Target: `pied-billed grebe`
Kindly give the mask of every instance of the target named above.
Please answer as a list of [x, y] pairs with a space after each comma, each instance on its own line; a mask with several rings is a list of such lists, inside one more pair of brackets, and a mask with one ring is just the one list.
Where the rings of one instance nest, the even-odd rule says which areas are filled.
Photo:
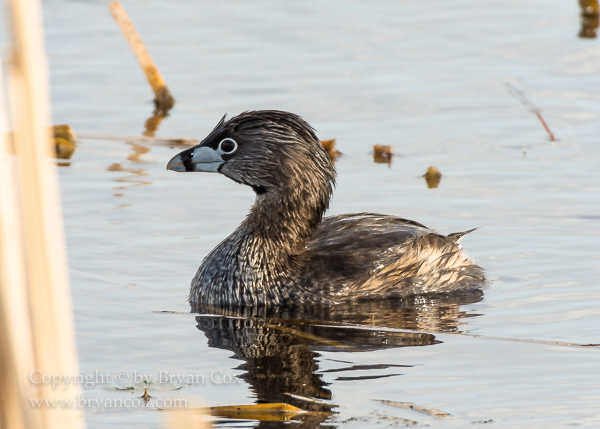
[[312, 303], [331, 304], [347, 300], [392, 297], [434, 293], [446, 293], [480, 288], [485, 282], [484, 271], [461, 254], [458, 240], [466, 233], [457, 233], [443, 236], [416, 222], [392, 216], [366, 213], [339, 215], [323, 219], [335, 182], [335, 169], [312, 128], [299, 116], [287, 112], [270, 110], [245, 112], [228, 120], [223, 117], [211, 133], [199, 144], [178, 154], [169, 161], [167, 169], [182, 172], [218, 172], [237, 182], [251, 187], [256, 193], [255, 203], [240, 226], [205, 258], [191, 284], [190, 302], [197, 305], [216, 306], [271, 306]]

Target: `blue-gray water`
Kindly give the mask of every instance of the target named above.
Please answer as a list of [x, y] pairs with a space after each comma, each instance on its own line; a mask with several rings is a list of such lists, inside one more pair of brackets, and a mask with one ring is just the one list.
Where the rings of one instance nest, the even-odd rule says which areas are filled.
[[[252, 109], [281, 109], [298, 113], [316, 128], [321, 138], [335, 138], [343, 155], [337, 162], [338, 184], [329, 213], [380, 212], [410, 218], [445, 233], [481, 227], [462, 242], [468, 255], [485, 269], [491, 281], [482, 301], [460, 307], [465, 314], [453, 328], [472, 335], [580, 343], [600, 343], [600, 41], [578, 38], [579, 12], [576, 0], [472, 1], [308, 1], [300, 2], [124, 1], [125, 7], [176, 98], [176, 106], [160, 126], [156, 136], [203, 138], [225, 112], [233, 114]], [[159, 313], [155, 311], [188, 312], [188, 284], [203, 257], [241, 222], [253, 200], [253, 192], [218, 175], [165, 172], [166, 162], [181, 148], [119, 141], [83, 139], [68, 166], [59, 168], [81, 370], [113, 373], [200, 375], [206, 380], [176, 391], [149, 390], [154, 398], [173, 396], [195, 398], [206, 406], [252, 404], [256, 398], [246, 382], [218, 384], [210, 380], [210, 374], [243, 375], [242, 363], [225, 348], [210, 347], [193, 314]], [[359, 351], [319, 346], [318, 369], [339, 412], [325, 423], [363, 429], [396, 422], [380, 415], [403, 417], [434, 427], [529, 427], [600, 426], [600, 357], [598, 349], [503, 340], [436, 332], [437, 345]], [[80, 134], [140, 135], [152, 110], [152, 93], [133, 55], [103, 1], [45, 1], [44, 6], [46, 42], [51, 70], [53, 122], [70, 124]], [[85, 409], [87, 427], [158, 427], [163, 418], [161, 412], [144, 409]], [[523, 91], [539, 108], [558, 141], [550, 142], [537, 117], [508, 92], [506, 82]], [[377, 399], [413, 403], [451, 413], [451, 418], [439, 419], [378, 403]], [[83, 392], [90, 398], [132, 398], [142, 394], [110, 390], [103, 383]], [[372, 145], [391, 144], [395, 153], [391, 166], [373, 163]], [[438, 189], [428, 189], [422, 175], [431, 164], [444, 174]], [[426, 331], [440, 331], [438, 315], [418, 314], [416, 326]], [[411, 365], [346, 372], [321, 371], [361, 364]], [[400, 375], [370, 379], [361, 376]]]

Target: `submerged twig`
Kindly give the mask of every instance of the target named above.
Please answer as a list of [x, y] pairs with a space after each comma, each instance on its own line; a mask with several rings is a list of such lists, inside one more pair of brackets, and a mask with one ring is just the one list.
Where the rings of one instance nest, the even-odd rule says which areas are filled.
[[[559, 346], [567, 347], [590, 348], [600, 348], [600, 343], [589, 343], [585, 344], [550, 340], [542, 340], [521, 338], [492, 336], [462, 332], [426, 331], [375, 326], [332, 321], [320, 321], [297, 319], [267, 318], [271, 322], [279, 322], [289, 324], [303, 325], [307, 324], [316, 327], [335, 327], [345, 329], [352, 329], [365, 330], [377, 332], [404, 333], [408, 334], [449, 335], [457, 335], [474, 338], [489, 340], [495, 340]], [[171, 311], [154, 311], [155, 313], [170, 314], [195, 314], [204, 317], [222, 317], [235, 319], [254, 320], [258, 320], [265, 321], [264, 317], [238, 315], [234, 315], [220, 309], [213, 308], [216, 314], [183, 313]]]
[[317, 342], [341, 349], [345, 349], [349, 348], [349, 346], [334, 340], [332, 340], [312, 334], [300, 331], [284, 326], [277, 325], [269, 323], [266, 325], [270, 328], [278, 330], [284, 333], [286, 333]]
[[284, 391], [283, 395], [297, 400], [302, 402], [316, 405], [320, 406], [329, 410], [332, 408], [337, 408], [340, 406], [335, 404], [322, 401], [317, 399], [304, 396], [297, 394], [289, 393]]
[[323, 326], [330, 326], [351, 329], [358, 329], [382, 332], [438, 335], [442, 334], [453, 335], [462, 335], [460, 336], [489, 340], [494, 340], [529, 343], [536, 344], [551, 345], [567, 347], [590, 348], [600, 348], [600, 343], [591, 343], [585, 344], [559, 341], [530, 339], [509, 337], [502, 337], [474, 334], [467, 332], [446, 332], [442, 331], [434, 332], [405, 329], [381, 327], [356, 324], [348, 324], [336, 322], [326, 322], [320, 321], [311, 324], [316, 327]]
[[534, 104], [527, 98], [523, 92], [519, 90], [509, 83], [506, 83], [509, 92], [531, 111], [533, 113], [537, 116], [542, 125], [548, 134], [551, 141], [556, 141], [554, 136], [541, 114], [541, 109]]
[[449, 413], [443, 411], [425, 407], [413, 403], [407, 402], [400, 402], [388, 400], [374, 400], [383, 404], [399, 408], [409, 409], [437, 418], [445, 418], [450, 417]]
[[491, 340], [495, 340], [516, 342], [520, 342], [536, 344], [551, 345], [571, 347], [590, 348], [600, 348], [600, 343], [587, 343], [587, 344], [567, 342], [550, 340], [542, 340], [522, 338], [489, 336], [484, 335], [465, 333], [458, 333], [468, 337], [486, 339]]

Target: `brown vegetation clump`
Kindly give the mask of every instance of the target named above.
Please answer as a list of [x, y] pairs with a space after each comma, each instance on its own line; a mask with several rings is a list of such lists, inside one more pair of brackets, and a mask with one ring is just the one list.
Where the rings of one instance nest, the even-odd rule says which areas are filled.
[[442, 175], [439, 169], [433, 166], [430, 166], [422, 177], [424, 177], [426, 181], [428, 188], [436, 188], [439, 186], [441, 179]]
[[579, 0], [581, 11], [581, 27], [578, 36], [581, 38], [597, 38], [597, 31], [600, 21], [600, 9], [598, 0]]
[[336, 143], [336, 139], [329, 139], [327, 140], [321, 140], [321, 143], [328, 155], [331, 160], [331, 161], [335, 161], [338, 157], [342, 155], [342, 153], [335, 148]]
[[392, 146], [386, 145], [374, 145], [373, 148], [374, 162], [379, 163], [384, 163], [390, 165], [392, 160], [393, 153], [392, 150]]
[[61, 125], [56, 125], [52, 127], [52, 131], [55, 145], [56, 157], [60, 159], [70, 159], [75, 151], [76, 149], [77, 137], [71, 126], [65, 124]]

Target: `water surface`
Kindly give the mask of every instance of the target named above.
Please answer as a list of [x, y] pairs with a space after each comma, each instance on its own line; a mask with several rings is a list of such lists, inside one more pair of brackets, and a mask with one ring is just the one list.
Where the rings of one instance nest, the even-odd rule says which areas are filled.
[[[170, 116], [159, 124], [156, 136], [203, 138], [225, 112], [233, 114], [252, 109], [283, 109], [303, 115], [323, 139], [334, 137], [343, 156], [337, 160], [338, 183], [329, 214], [366, 211], [392, 214], [416, 220], [443, 233], [481, 227], [462, 242], [468, 255], [485, 269], [491, 281], [482, 298], [447, 303], [436, 299], [365, 309], [320, 318], [340, 324], [344, 319], [371, 329], [309, 324], [304, 314], [301, 322], [237, 319], [189, 314], [188, 285], [203, 257], [241, 222], [253, 200], [253, 192], [218, 175], [177, 174], [165, 171], [165, 164], [181, 147], [135, 142], [83, 139], [69, 164], [60, 171], [80, 362], [83, 372], [202, 375], [205, 382], [187, 384], [175, 392], [178, 383], [151, 385], [153, 399], [175, 395], [196, 399], [207, 406], [250, 404], [258, 400], [281, 400], [286, 390], [339, 406], [324, 425], [358, 428], [407, 423], [397, 417], [440, 428], [491, 425], [498, 427], [600, 426], [600, 370], [598, 349], [501, 340], [496, 338], [530, 339], [584, 344], [600, 342], [600, 137], [600, 48], [596, 39], [580, 39], [577, 1], [539, 0], [492, 2], [437, 0], [425, 4], [406, 1], [307, 1], [295, 4], [276, 2], [127, 1], [123, 3], [178, 101]], [[44, 3], [46, 41], [50, 64], [54, 123], [70, 123], [78, 133], [141, 136], [152, 109], [150, 89], [104, 2], [48, 1]], [[87, 427], [159, 427], [162, 413], [149, 409], [86, 409]], [[551, 142], [536, 117], [507, 91], [507, 81], [522, 91], [539, 107], [558, 141]], [[111, 390], [105, 383], [83, 390], [87, 398], [137, 398], [141, 392]], [[409, 402], [450, 413], [444, 420], [374, 401]], [[393, 145], [392, 165], [373, 163], [372, 145]], [[443, 173], [439, 186], [430, 190], [422, 176], [431, 164]], [[258, 423], [220, 422], [223, 427], [253, 426]]]

